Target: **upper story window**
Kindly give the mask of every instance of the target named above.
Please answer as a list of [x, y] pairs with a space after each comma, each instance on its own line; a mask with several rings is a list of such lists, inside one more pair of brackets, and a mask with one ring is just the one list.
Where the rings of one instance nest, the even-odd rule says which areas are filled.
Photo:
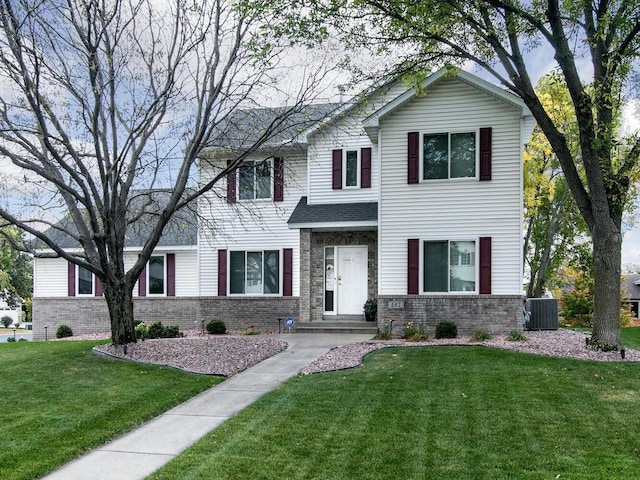
[[476, 132], [462, 132], [460, 133], [439, 133], [423, 135], [423, 179], [472, 178], [476, 178]]
[[94, 277], [92, 272], [85, 268], [77, 265], [77, 295], [94, 295]]
[[345, 187], [357, 187], [359, 183], [359, 174], [358, 176], [359, 168], [359, 155], [357, 150], [346, 150], [345, 153], [344, 163], [345, 177]]
[[278, 249], [267, 251], [231, 251], [229, 255], [230, 269], [230, 281], [229, 285], [231, 294], [280, 294], [280, 257]]
[[166, 295], [165, 284], [166, 275], [165, 264], [165, 255], [155, 255], [150, 257], [147, 270], [148, 280], [148, 295]]
[[238, 172], [239, 184], [239, 200], [267, 199], [271, 198], [271, 160], [247, 163], [239, 168]]
[[358, 188], [366, 189], [371, 188], [372, 156], [372, 147], [365, 147], [358, 149], [336, 149], [332, 150], [332, 190], [340, 190], [344, 188]]
[[477, 275], [476, 268], [476, 241], [448, 241], [424, 241], [423, 290], [430, 293], [441, 292], [475, 292]]

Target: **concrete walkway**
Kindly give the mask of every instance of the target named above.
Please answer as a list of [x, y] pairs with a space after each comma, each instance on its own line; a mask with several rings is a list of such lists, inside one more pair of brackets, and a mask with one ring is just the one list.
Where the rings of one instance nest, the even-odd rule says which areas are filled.
[[335, 347], [370, 339], [371, 335], [355, 334], [283, 334], [275, 337], [288, 342], [288, 349], [238, 374], [165, 413], [117, 439], [84, 455], [43, 478], [50, 480], [132, 480], [143, 479], [167, 463], [201, 438], [247, 406], [291, 377], [297, 375], [306, 365]]

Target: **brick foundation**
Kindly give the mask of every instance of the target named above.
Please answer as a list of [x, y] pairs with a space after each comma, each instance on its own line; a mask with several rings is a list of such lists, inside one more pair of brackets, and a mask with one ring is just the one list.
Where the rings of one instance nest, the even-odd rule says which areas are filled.
[[[134, 318], [148, 324], [159, 321], [168, 326], [178, 325], [181, 330], [199, 328], [214, 318], [224, 321], [228, 330], [240, 330], [252, 325], [263, 331], [278, 331], [278, 318], [293, 317], [297, 322], [299, 318], [299, 297], [199, 297], [141, 298], [134, 298]], [[33, 303], [33, 340], [45, 340], [45, 327], [47, 327], [46, 336], [50, 339], [55, 338], [56, 329], [63, 324], [68, 325], [75, 334], [85, 334], [110, 332], [110, 325], [107, 307], [104, 299], [95, 297], [79, 298], [34, 298]]]
[[442, 321], [452, 321], [457, 324], [459, 335], [470, 335], [479, 330], [483, 330], [493, 334], [506, 333], [515, 329], [522, 329], [523, 321], [523, 297], [519, 296], [476, 295], [410, 296], [378, 296], [378, 325], [381, 327], [390, 320], [393, 320], [393, 335], [400, 335], [402, 328], [407, 322], [411, 321], [422, 326], [433, 335], [437, 324]]

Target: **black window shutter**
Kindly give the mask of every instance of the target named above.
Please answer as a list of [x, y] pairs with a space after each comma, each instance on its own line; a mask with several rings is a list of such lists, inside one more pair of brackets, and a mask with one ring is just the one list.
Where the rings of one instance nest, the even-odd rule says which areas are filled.
[[408, 184], [415, 184], [419, 183], [419, 132], [408, 132]]
[[479, 256], [479, 275], [480, 279], [479, 292], [481, 294], [491, 294], [491, 252], [492, 248], [491, 243], [491, 237], [480, 237]]
[[419, 239], [408, 239], [408, 259], [407, 282], [407, 294], [412, 295], [417, 295], [419, 292]]
[[279, 157], [275, 157], [273, 161], [274, 175], [274, 202], [282, 202], [284, 195], [284, 172], [283, 159]]
[[371, 188], [371, 179], [372, 149], [369, 147], [361, 149], [361, 188]]
[[480, 181], [490, 181], [492, 176], [492, 130], [491, 126], [486, 128], [480, 128]]
[[227, 296], [227, 249], [219, 249], [218, 252], [218, 296]]
[[171, 297], [175, 296], [175, 254], [171, 253], [166, 254], [167, 266], [167, 296]]
[[283, 248], [283, 296], [288, 296], [288, 297], [293, 295], [293, 250], [290, 248]]
[[[227, 203], [236, 203], [236, 176], [235, 169], [227, 174]], [[227, 164], [228, 168], [233, 161], [228, 159]]]
[[332, 189], [342, 189], [342, 149], [334, 149], [332, 152]]
[[74, 264], [70, 262], [68, 264], [68, 296], [72, 297], [75, 296], [76, 288], [76, 279], [75, 281], [76, 269], [75, 264]]

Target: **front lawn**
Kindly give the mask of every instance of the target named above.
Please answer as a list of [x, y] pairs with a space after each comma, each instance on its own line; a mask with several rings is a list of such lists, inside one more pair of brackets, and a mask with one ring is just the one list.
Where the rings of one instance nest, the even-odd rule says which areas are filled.
[[626, 327], [621, 329], [621, 337], [623, 345], [627, 348], [635, 349], [636, 350], [640, 350], [640, 327]]
[[368, 355], [364, 368], [296, 377], [244, 410], [150, 478], [157, 479], [397, 479], [609, 479], [640, 478], [640, 452], [637, 427], [640, 408], [640, 363], [601, 363], [543, 357], [481, 347], [428, 347], [424, 348], [387, 348]]
[[189, 374], [173, 369], [118, 361], [92, 354], [90, 349], [101, 342], [37, 342], [0, 344], [0, 479], [31, 479], [40, 477], [91, 449], [108, 441], [221, 381], [220, 377]]

